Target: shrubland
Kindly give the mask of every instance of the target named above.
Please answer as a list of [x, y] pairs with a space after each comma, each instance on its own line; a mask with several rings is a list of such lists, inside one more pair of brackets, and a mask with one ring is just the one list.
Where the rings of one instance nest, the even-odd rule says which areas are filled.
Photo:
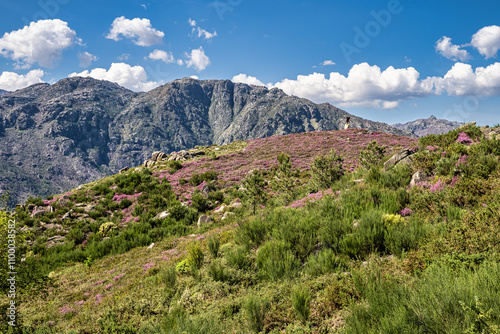
[[[368, 333], [498, 333], [500, 322], [500, 200], [497, 193], [500, 185], [500, 140], [486, 138], [480, 128], [470, 125], [442, 135], [432, 135], [417, 140], [356, 129], [265, 138], [219, 148], [205, 147], [206, 155], [182, 163], [162, 162], [150, 168], [139, 167], [46, 199], [35, 198], [0, 217], [0, 228], [7, 216], [15, 218], [22, 237], [17, 251], [20, 274], [24, 281], [19, 287], [19, 325], [14, 332], [39, 333]], [[384, 167], [384, 162], [401, 149], [411, 149], [410, 161]], [[37, 209], [50, 207], [54, 210], [35, 215]], [[2, 311], [6, 309], [8, 298], [0, 299]], [[198, 222], [201, 215], [211, 216], [210, 221]], [[13, 329], [2, 325], [2, 333]]]

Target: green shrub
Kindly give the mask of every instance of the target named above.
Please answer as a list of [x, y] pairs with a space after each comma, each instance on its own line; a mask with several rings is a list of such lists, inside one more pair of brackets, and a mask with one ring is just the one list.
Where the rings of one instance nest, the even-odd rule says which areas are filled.
[[324, 249], [317, 254], [311, 254], [308, 258], [305, 266], [305, 270], [309, 275], [314, 276], [318, 276], [332, 272], [341, 271], [347, 269], [348, 260], [336, 255], [332, 249]]
[[269, 225], [265, 222], [261, 220], [261, 217], [257, 217], [248, 222], [241, 222], [236, 230], [235, 241], [240, 245], [246, 246], [247, 248], [251, 248], [259, 245], [265, 241], [267, 236], [268, 230]]
[[209, 207], [209, 203], [207, 199], [199, 192], [195, 192], [192, 196], [192, 207], [198, 211], [199, 212], [205, 212]]
[[132, 201], [130, 199], [124, 198], [126, 199], [122, 199], [119, 204], [119, 208], [123, 210], [123, 209], [127, 208], [132, 205]]
[[310, 306], [311, 298], [309, 293], [309, 289], [305, 287], [297, 287], [293, 292], [291, 298], [292, 304], [294, 308], [297, 315], [304, 324], [306, 323], [309, 317], [310, 313]]
[[266, 313], [269, 307], [269, 303], [265, 300], [261, 299], [253, 294], [250, 294], [245, 301], [243, 307], [245, 311], [250, 328], [256, 333], [258, 333], [262, 331], [264, 325], [264, 321]]
[[253, 207], [253, 213], [255, 216], [256, 205], [264, 202], [265, 198], [265, 193], [264, 189], [266, 185], [265, 181], [260, 170], [254, 169], [243, 181], [243, 185], [246, 189], [246, 197], [248, 201]]
[[244, 246], [240, 246], [233, 249], [228, 249], [225, 253], [224, 255], [228, 265], [235, 267], [242, 270], [246, 269], [250, 266], [250, 262], [247, 256], [247, 250]]
[[74, 242], [76, 245], [80, 244], [85, 240], [85, 236], [83, 232], [78, 228], [72, 228], [66, 236], [66, 240]]
[[285, 242], [276, 240], [270, 240], [263, 244], [259, 249], [257, 253], [256, 263], [261, 275], [266, 278], [272, 279], [274, 280], [279, 279], [285, 276], [291, 276], [299, 266], [300, 262], [295, 258], [293, 254], [288, 248]]
[[204, 256], [203, 252], [199, 244], [197, 243], [196, 243], [188, 247], [188, 259], [190, 267], [193, 267], [197, 269], [201, 268], [202, 264], [203, 264]]
[[354, 229], [353, 234], [346, 234], [339, 243], [338, 247], [340, 252], [354, 258], [364, 258], [372, 253], [384, 253], [385, 249], [384, 242], [386, 229], [382, 220], [382, 213], [378, 210], [372, 209], [363, 214], [360, 219], [358, 228]]
[[384, 240], [385, 247], [390, 253], [401, 257], [404, 252], [407, 252], [412, 249], [416, 249], [419, 241], [425, 236], [427, 230], [424, 224], [423, 225], [419, 219], [413, 219], [406, 223], [389, 224], [385, 233]]
[[311, 186], [316, 190], [320, 190], [327, 189], [332, 187], [334, 183], [340, 179], [344, 173], [343, 165], [342, 167], [343, 160], [337, 153], [333, 148], [328, 155], [321, 155], [316, 157], [313, 161], [310, 167], [311, 177]]
[[220, 242], [218, 238], [216, 236], [212, 236], [208, 238], [208, 248], [210, 253], [214, 259], [218, 257], [219, 255]]
[[385, 146], [379, 147], [376, 141], [372, 141], [367, 147], [366, 149], [360, 152], [359, 160], [361, 165], [367, 169], [369, 169], [373, 166], [377, 164], [383, 159], [386, 150]]
[[175, 174], [174, 173], [182, 168], [182, 163], [179, 161], [172, 160], [167, 163], [167, 168], [169, 169], [169, 173], [171, 174]]
[[176, 287], [177, 278], [176, 267], [174, 266], [170, 266], [170, 267], [162, 269], [160, 273], [161, 280], [167, 287], [172, 289]]
[[224, 282], [226, 279], [225, 269], [223, 265], [219, 262], [212, 262], [209, 267], [208, 272], [210, 277], [215, 281]]

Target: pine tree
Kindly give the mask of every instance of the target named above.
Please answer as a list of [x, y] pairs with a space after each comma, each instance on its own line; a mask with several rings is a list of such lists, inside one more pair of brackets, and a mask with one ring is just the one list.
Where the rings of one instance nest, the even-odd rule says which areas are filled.
[[243, 182], [244, 186], [246, 189], [248, 198], [250, 202], [253, 206], [253, 214], [255, 214], [256, 206], [257, 204], [262, 203], [265, 198], [264, 188], [266, 184], [264, 179], [260, 170], [252, 170]]

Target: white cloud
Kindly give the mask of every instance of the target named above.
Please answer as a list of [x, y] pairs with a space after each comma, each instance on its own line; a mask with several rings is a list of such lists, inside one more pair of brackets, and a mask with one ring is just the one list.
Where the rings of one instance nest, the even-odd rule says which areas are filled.
[[51, 68], [62, 58], [62, 52], [66, 49], [74, 45], [76, 38], [76, 32], [68, 27], [67, 22], [57, 19], [51, 20], [40, 20], [36, 22], [31, 22], [30, 25], [16, 31], [4, 34], [0, 41], [0, 55], [17, 61], [16, 68], [30, 68], [35, 62], [41, 66]]
[[114, 82], [126, 88], [136, 91], [148, 91], [160, 85], [162, 83], [151, 81], [147, 81], [147, 74], [143, 67], [139, 66], [131, 66], [125, 63], [112, 63], [111, 67], [107, 70], [103, 68], [95, 68], [90, 71], [86, 70], [79, 73], [71, 73], [69, 77], [79, 76], [84, 77], [91, 77], [96, 79]]
[[437, 93], [438, 94], [445, 92], [449, 95], [456, 96], [468, 95], [483, 96], [496, 96], [500, 95], [500, 63], [497, 62], [486, 67], [479, 67], [473, 70], [471, 65], [458, 62], [453, 65], [453, 66], [442, 78], [436, 77], [427, 78], [426, 80], [434, 85]]
[[472, 36], [471, 45], [477, 49], [481, 55], [485, 56], [485, 59], [495, 57], [497, 53], [500, 48], [500, 27], [495, 25], [484, 27]]
[[153, 28], [149, 19], [143, 19], [135, 18], [131, 20], [121, 16], [114, 20], [110, 31], [106, 38], [118, 41], [123, 37], [133, 40], [133, 43], [140, 46], [150, 46], [156, 44], [160, 44], [165, 34], [161, 31], [157, 30]]
[[335, 65], [336, 63], [331, 60], [326, 60], [321, 63], [320, 64], [320, 65], [325, 66], [331, 65]]
[[4, 71], [0, 76], [0, 89], [10, 91], [14, 91], [38, 83], [45, 82], [41, 79], [44, 75], [44, 71], [39, 69], [29, 71], [26, 75], [20, 75], [14, 72], [10, 72]]
[[197, 80], [199, 79], [199, 77], [195, 75], [191, 75], [190, 78]]
[[435, 46], [436, 52], [447, 58], [455, 61], [459, 60], [464, 61], [468, 60], [470, 57], [469, 53], [465, 50], [460, 49], [461, 46], [457, 45], [453, 45], [451, 42], [451, 38], [443, 36], [436, 42]]
[[148, 56], [149, 59], [156, 60], [160, 60], [168, 64], [168, 63], [172, 63], [175, 62], [175, 58], [174, 58], [172, 53], [161, 50], [155, 49], [155, 50], [151, 52]]
[[193, 35], [197, 35], [198, 38], [202, 37], [207, 40], [211, 40], [213, 38], [217, 36], [217, 31], [216, 33], [215, 29], [213, 33], [208, 32], [208, 31], [197, 26], [197, 24], [195, 20], [192, 20], [191, 17], [188, 21], [189, 24], [192, 28], [193, 26], [191, 34]]
[[201, 71], [211, 64], [211, 62], [209, 58], [205, 53], [202, 47], [199, 47], [201, 48], [191, 50], [191, 53], [186, 53], [186, 55], [188, 59], [186, 62], [187, 68], [191, 68], [192, 67], [199, 71]]
[[89, 67], [93, 61], [97, 61], [98, 59], [98, 57], [87, 52], [79, 52], [78, 55], [79, 62], [79, 66], [85, 68]]
[[[356, 64], [350, 70], [347, 77], [337, 72], [331, 72], [328, 78], [322, 73], [315, 73], [307, 75], [298, 75], [296, 80], [286, 79], [274, 84], [268, 83], [267, 88], [276, 87], [282, 89], [285, 93], [309, 99], [317, 103], [329, 102], [342, 107], [371, 107], [389, 109], [397, 107], [401, 101], [424, 96], [446, 94], [450, 96], [463, 96], [467, 95], [482, 96], [500, 96], [500, 63], [497, 62], [486, 67], [479, 67], [474, 70], [471, 65], [458, 62], [442, 77], [428, 77], [422, 80], [418, 71], [412, 67], [397, 69], [391, 66], [383, 71], [377, 66], [371, 66], [366, 63]], [[232, 78], [232, 82], [241, 82], [249, 84], [264, 85], [258, 78], [244, 74], [240, 74]]]
[[242, 73], [233, 77], [231, 80], [232, 81], [236, 83], [243, 83], [251, 85], [262, 86], [266, 86], [264, 83], [255, 77], [246, 75]]

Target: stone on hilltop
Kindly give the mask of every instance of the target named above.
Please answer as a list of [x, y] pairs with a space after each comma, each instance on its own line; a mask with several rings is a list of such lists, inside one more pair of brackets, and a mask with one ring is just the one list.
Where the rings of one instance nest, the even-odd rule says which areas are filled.
[[386, 169], [397, 164], [399, 162], [414, 153], [409, 150], [410, 149], [405, 149], [400, 151], [395, 154], [388, 160], [384, 163], [384, 168]]
[[201, 215], [198, 220], [197, 226], [200, 228], [203, 224], [207, 224], [212, 222], [212, 218], [210, 216], [206, 215]]

